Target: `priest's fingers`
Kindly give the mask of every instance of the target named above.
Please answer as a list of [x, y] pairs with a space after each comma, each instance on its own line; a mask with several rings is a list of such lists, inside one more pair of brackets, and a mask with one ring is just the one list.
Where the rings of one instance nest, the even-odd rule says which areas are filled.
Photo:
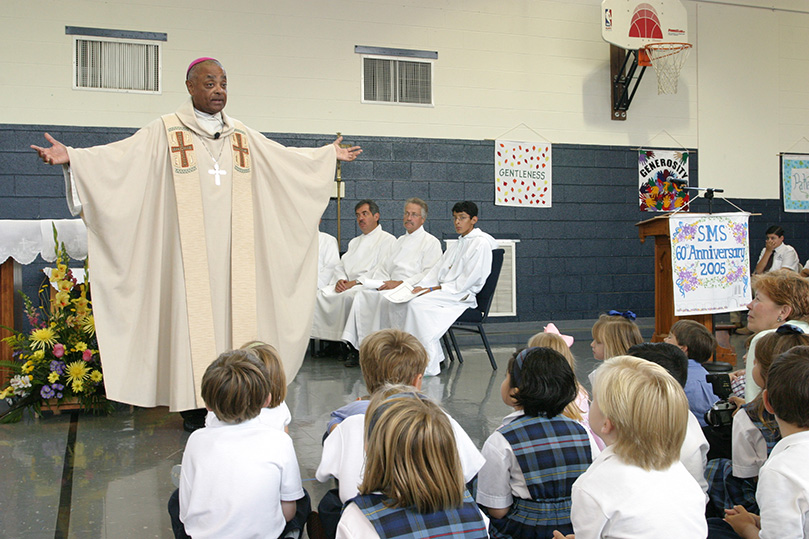
[[49, 148], [45, 148], [33, 145], [30, 147], [35, 150], [43, 161], [48, 164], [69, 164], [69, 156], [66, 147], [47, 133], [45, 133], [45, 138], [53, 145]]

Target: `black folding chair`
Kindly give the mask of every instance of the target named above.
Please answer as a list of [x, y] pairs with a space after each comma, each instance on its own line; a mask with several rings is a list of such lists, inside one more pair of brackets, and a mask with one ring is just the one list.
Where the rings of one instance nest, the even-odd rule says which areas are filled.
[[449, 360], [453, 361], [453, 354], [450, 343], [458, 357], [459, 362], [463, 364], [463, 359], [454, 334], [454, 330], [476, 333], [480, 335], [492, 366], [493, 370], [497, 370], [497, 365], [492, 353], [483, 325], [486, 323], [503, 263], [504, 249], [493, 249], [492, 254], [492, 264], [491, 271], [483, 287], [476, 297], [478, 307], [466, 309], [442, 337]]

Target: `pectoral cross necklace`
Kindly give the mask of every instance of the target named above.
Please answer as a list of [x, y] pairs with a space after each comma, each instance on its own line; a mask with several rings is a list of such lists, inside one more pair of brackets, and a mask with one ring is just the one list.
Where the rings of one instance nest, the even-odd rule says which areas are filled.
[[222, 152], [226, 144], [224, 142], [216, 159], [201, 138], [202, 145], [210, 156], [214, 163], [214, 168], [208, 170], [208, 173], [214, 177], [216, 186], [221, 186], [220, 176], [223, 176], [228, 172], [219, 168], [218, 160], [221, 158]]

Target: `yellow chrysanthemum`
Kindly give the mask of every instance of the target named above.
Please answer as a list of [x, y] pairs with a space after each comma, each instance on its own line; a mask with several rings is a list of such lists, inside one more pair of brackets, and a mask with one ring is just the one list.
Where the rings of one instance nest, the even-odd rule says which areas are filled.
[[30, 356], [32, 360], [36, 361], [40, 361], [44, 359], [45, 355], [45, 351], [41, 349], [36, 351]]
[[21, 371], [23, 374], [27, 374], [33, 371], [35, 366], [33, 362], [29, 360], [21, 366]]
[[87, 349], [87, 347], [86, 343], [82, 342], [78, 342], [74, 347], [74, 351], [81, 352]]
[[94, 382], [99, 382], [102, 380], [103, 376], [101, 372], [97, 370], [95, 370], [90, 374], [90, 379]]
[[73, 383], [75, 387], [76, 382], [81, 382], [90, 376], [90, 370], [83, 361], [75, 361], [67, 365], [65, 373], [69, 383]]
[[94, 315], [90, 315], [85, 317], [82, 323], [82, 330], [87, 334], [91, 336], [95, 334]]
[[59, 375], [58, 372], [53, 371], [49, 374], [48, 379], [49, 383], [53, 384], [54, 383], [59, 379]]
[[84, 388], [83, 381], [81, 380], [75, 380], [72, 384], [72, 389], [74, 393], [78, 393], [82, 392]]
[[42, 349], [46, 346], [51, 347], [56, 344], [58, 336], [52, 328], [46, 327], [47, 328], [42, 328], [32, 331], [30, 336], [31, 344], [31, 348], [35, 350]]

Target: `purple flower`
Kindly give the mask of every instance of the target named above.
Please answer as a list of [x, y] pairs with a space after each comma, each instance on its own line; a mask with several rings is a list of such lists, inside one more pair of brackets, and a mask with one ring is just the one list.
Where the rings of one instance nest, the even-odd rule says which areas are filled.
[[50, 362], [50, 370], [60, 375], [60, 376], [64, 374], [65, 364], [64, 362], [54, 360]]
[[54, 383], [51, 387], [56, 393], [56, 398], [61, 399], [63, 396], [62, 390], [64, 389], [64, 384]]
[[55, 392], [52, 387], [48, 386], [49, 385], [44, 385], [41, 389], [40, 395], [41, 394], [41, 399], [50, 399], [54, 397], [56, 393]]

